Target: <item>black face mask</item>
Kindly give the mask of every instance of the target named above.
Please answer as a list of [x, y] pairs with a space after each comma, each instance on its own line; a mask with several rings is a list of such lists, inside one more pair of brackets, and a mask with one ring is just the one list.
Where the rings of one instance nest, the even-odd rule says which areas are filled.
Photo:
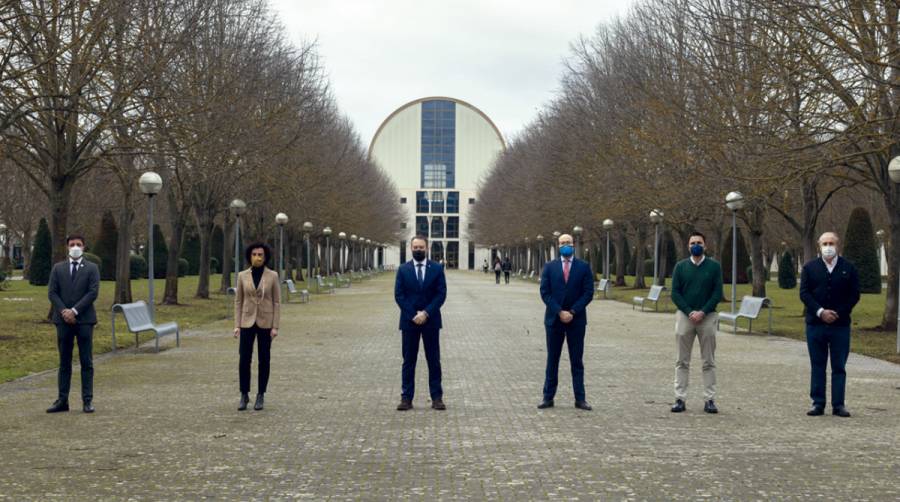
[[412, 253], [413, 258], [417, 261], [421, 261], [425, 260], [426, 256], [426, 252], [423, 250], [414, 250]]

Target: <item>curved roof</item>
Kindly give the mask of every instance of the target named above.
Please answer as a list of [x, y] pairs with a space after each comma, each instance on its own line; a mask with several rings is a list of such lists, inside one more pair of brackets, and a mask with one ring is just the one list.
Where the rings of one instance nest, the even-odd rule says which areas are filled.
[[504, 151], [507, 145], [503, 136], [493, 121], [481, 110], [468, 102], [455, 98], [443, 96], [430, 96], [417, 99], [404, 104], [391, 113], [379, 126], [370, 143], [367, 156], [371, 160], [372, 148], [386, 124], [390, 122], [392, 118], [407, 108], [414, 105], [427, 101], [438, 100], [451, 101], [469, 108], [479, 114], [492, 128], [500, 141]]

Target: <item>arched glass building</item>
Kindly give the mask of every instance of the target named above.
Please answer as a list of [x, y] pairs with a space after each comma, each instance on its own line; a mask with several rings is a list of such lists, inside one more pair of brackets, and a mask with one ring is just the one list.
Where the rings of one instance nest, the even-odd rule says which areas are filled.
[[385, 264], [399, 264], [408, 260], [409, 239], [418, 234], [428, 235], [430, 244], [430, 258], [435, 261], [443, 259], [449, 268], [476, 269], [491, 255], [487, 248], [477, 248], [468, 237], [471, 226], [467, 217], [476, 200], [477, 183], [505, 148], [504, 139], [494, 123], [480, 110], [464, 101], [447, 97], [427, 97], [407, 103], [388, 116], [375, 133], [369, 149], [369, 158], [380, 166], [393, 180], [400, 192], [400, 202], [408, 215], [401, 228], [403, 240], [386, 249]]

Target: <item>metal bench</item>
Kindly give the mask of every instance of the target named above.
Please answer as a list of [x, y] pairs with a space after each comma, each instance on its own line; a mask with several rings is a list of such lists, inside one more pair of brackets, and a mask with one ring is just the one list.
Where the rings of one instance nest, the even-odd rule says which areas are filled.
[[657, 285], [652, 285], [647, 297], [633, 297], [633, 303], [632, 307], [634, 311], [635, 305], [641, 305], [641, 311], [644, 311], [644, 306], [646, 302], [654, 302], [655, 310], [659, 311], [659, 304], [662, 298], [662, 293], [666, 290], [665, 286]]
[[290, 299], [291, 295], [300, 295], [300, 303], [308, 303], [310, 299], [310, 295], [309, 291], [305, 289], [298, 291], [295, 284], [293, 280], [287, 278], [283, 283], [287, 285], [288, 291], [287, 299], [286, 303], [290, 303]]
[[345, 288], [349, 288], [351, 285], [351, 279], [347, 277], [340, 273], [336, 273], [336, 283], [337, 287]]
[[733, 333], [737, 335], [737, 322], [739, 318], [744, 318], [748, 319], [748, 333], [752, 331], [752, 324], [753, 320], [757, 319], [763, 307], [768, 308], [768, 320], [769, 322], [767, 334], [771, 334], [772, 326], [772, 315], [771, 302], [768, 298], [760, 297], [754, 297], [749, 295], [742, 298], [739, 310], [735, 313], [725, 312], [718, 313], [717, 329], [720, 322], [724, 320], [733, 323]]
[[528, 276], [528, 279], [533, 281], [534, 279], [535, 281], [535, 272], [533, 269]]
[[112, 306], [112, 350], [116, 351], [115, 321], [116, 313], [121, 312], [125, 318], [128, 329], [135, 334], [136, 339], [135, 350], [138, 351], [139, 339], [139, 333], [145, 331], [154, 331], [156, 335], [156, 352], [159, 352], [159, 343], [160, 337], [174, 333], [176, 337], [176, 346], [180, 347], [180, 335], [177, 323], [173, 322], [161, 324], [154, 324], [151, 319], [148, 305], [143, 300], [138, 302], [123, 304], [116, 304]]
[[610, 286], [610, 281], [604, 278], [599, 280], [596, 284], [596, 290], [595, 290], [598, 295], [602, 292], [604, 299], [608, 299], [608, 293]]
[[316, 285], [317, 293], [333, 294], [335, 290], [333, 283], [325, 280], [322, 276], [318, 275], [316, 277]]

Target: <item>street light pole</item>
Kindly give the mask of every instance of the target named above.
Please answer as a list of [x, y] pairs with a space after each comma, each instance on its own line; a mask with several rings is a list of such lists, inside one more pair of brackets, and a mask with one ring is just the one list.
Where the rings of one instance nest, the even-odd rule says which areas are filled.
[[314, 228], [312, 223], [308, 221], [303, 223], [303, 229], [305, 237], [306, 248], [307, 252], [307, 284], [308, 288], [311, 288], [312, 265], [311, 260], [310, 234]]
[[607, 219], [603, 221], [603, 227], [606, 231], [606, 245], [605, 262], [604, 275], [607, 280], [611, 279], [610, 278], [610, 231], [614, 226], [614, 221], [611, 219]]
[[[891, 180], [896, 184], [900, 184], [900, 157], [894, 157], [890, 162], [888, 168], [888, 173]], [[898, 296], [896, 306], [897, 304], [897, 324], [896, 347], [896, 353], [900, 355], [900, 271], [898, 271], [898, 286], [897, 290]], [[897, 241], [897, 236], [892, 236], [895, 242]]]
[[327, 226], [323, 229], [323, 233], [326, 239], [326, 257], [327, 255], [326, 264], [326, 275], [330, 276], [332, 272], [332, 255], [330, 245], [330, 237], [332, 233], [332, 229]]
[[584, 256], [583, 249], [582, 240], [583, 228], [577, 224], [573, 229], [573, 234], [574, 232], [576, 243], [576, 257], [582, 260]]
[[659, 251], [659, 228], [660, 224], [663, 220], [663, 211], [655, 209], [650, 212], [650, 220], [655, 226], [655, 235], [654, 258], [654, 268], [652, 285], [658, 285], [658, 269], [659, 261], [658, 257]]
[[338, 237], [340, 241], [340, 245], [339, 260], [340, 270], [342, 274], [345, 272], [345, 264], [346, 266], [345, 257], [345, 245], [347, 237], [346, 232], [339, 232]]
[[279, 228], [279, 261], [278, 272], [280, 284], [284, 282], [284, 226], [289, 220], [288, 216], [284, 213], [278, 213], [275, 218], [276, 223]]
[[156, 172], [145, 172], [139, 179], [139, 186], [142, 192], [148, 196], [148, 254], [149, 258], [148, 271], [149, 309], [150, 318], [151, 322], [155, 320], [155, 300], [154, 281], [155, 277], [154, 266], [154, 249], [153, 220], [154, 196], [159, 193], [162, 187], [162, 179]]
[[732, 243], [732, 284], [731, 313], [736, 312], [736, 291], [737, 269], [737, 232], [736, 215], [737, 211], [743, 208], [745, 202], [744, 197], [740, 192], [734, 191], [726, 194], [726, 205], [732, 212], [732, 232], [733, 236]]
[[240, 199], [234, 199], [229, 206], [235, 217], [235, 229], [234, 252], [233, 262], [234, 264], [234, 284], [233, 288], [236, 289], [237, 285], [237, 279], [239, 272], [239, 267], [241, 262], [240, 255], [240, 235], [241, 227], [240, 223], [242, 214], [246, 211], [246, 203]]

